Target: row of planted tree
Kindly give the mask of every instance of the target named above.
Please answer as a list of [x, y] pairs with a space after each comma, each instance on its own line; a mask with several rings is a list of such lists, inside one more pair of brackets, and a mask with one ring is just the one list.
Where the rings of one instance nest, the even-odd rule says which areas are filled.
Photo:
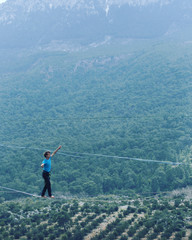
[[80, 240], [87, 239], [98, 240], [119, 239], [123, 240], [128, 239], [137, 240], [144, 237], [149, 240], [156, 239], [173, 239], [178, 240], [187, 237], [192, 240], [192, 226], [191, 222], [192, 204], [191, 200], [185, 200], [183, 196], [172, 198], [163, 197], [158, 199], [152, 198], [140, 199], [129, 199], [111, 196], [107, 198], [91, 198], [75, 200], [44, 200], [24, 199], [16, 201], [2, 202], [0, 206], [0, 239], [6, 239], [10, 240], [17, 239], [41, 240], [45, 239]]

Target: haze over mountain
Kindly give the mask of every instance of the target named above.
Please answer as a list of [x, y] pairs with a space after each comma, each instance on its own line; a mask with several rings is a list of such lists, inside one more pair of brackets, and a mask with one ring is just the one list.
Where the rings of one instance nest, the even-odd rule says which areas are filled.
[[123, 38], [146, 38], [169, 37], [175, 36], [180, 37], [190, 38], [192, 19], [192, 2], [189, 0], [139, 0], [135, 1], [131, 0], [98, 0], [94, 1], [82, 0], [83, 1], [72, 0], [74, 1], [58, 0], [53, 1], [49, 0], [8, 0], [0, 6], [0, 48], [34, 47], [57, 42], [58, 43], [70, 41], [83, 44], [99, 41]]
[[[112, 1], [90, 0], [75, 1], [71, 0], [8, 0], [0, 6], [0, 146], [2, 150], [0, 182], [2, 186], [32, 193], [40, 194], [42, 184], [40, 164], [44, 149], [56, 148], [60, 143], [63, 147], [63, 155], [57, 155], [57, 160], [53, 164], [53, 190], [63, 193], [95, 195], [102, 194], [123, 194], [168, 191], [192, 184], [191, 154], [192, 150], [191, 113], [192, 100], [191, 87], [192, 65], [192, 47], [191, 43], [192, 5], [191, 0], [153, 1], [116, 0]], [[14, 167], [10, 167], [10, 159], [14, 159]], [[182, 39], [182, 41], [172, 41], [172, 39]], [[144, 160], [135, 162], [135, 158]], [[65, 51], [75, 49], [80, 51]]]

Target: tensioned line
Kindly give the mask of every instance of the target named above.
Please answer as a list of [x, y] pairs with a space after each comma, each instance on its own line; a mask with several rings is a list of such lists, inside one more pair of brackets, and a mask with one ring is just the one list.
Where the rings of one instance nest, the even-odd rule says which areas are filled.
[[[148, 159], [136, 158], [128, 157], [116, 156], [112, 155], [98, 154], [89, 153], [71, 152], [63, 152], [61, 151], [56, 154], [61, 155], [78, 158], [83, 158], [83, 156], [81, 155], [87, 156], [98, 157], [111, 158], [120, 159], [136, 161], [144, 162], [155, 163], [167, 164], [174, 165], [183, 165], [183, 163], [167, 161], [156, 160]], [[41, 151], [45, 151], [48, 149], [35, 148], [22, 146], [10, 145], [0, 144], [0, 147], [5, 147], [15, 149], [29, 149]]]
[[[11, 188], [6, 187], [2, 186], [0, 186], [1, 190], [2, 189], [8, 190], [8, 192], [2, 191], [0, 191], [0, 193], [7, 193], [5, 194], [10, 193], [8, 194], [18, 193], [30, 196], [32, 197], [41, 198], [41, 196], [34, 194], [30, 194], [32, 193], [25, 192]], [[154, 197], [154, 196], [150, 196], [146, 197], [148, 196], [144, 197], [143, 195], [149, 194], [155, 194], [155, 196], [159, 195], [163, 194], [167, 194], [173, 192], [171, 191], [167, 191], [163, 192], [147, 192], [139, 193], [140, 196], [137, 197], [141, 197], [143, 196], [143, 198], [148, 199], [152, 197], [153, 199]], [[126, 197], [126, 199], [133, 199], [133, 197]], [[62, 197], [56, 197], [56, 199], [62, 199]], [[93, 200], [96, 201], [104, 201], [102, 200]], [[71, 199], [75, 199], [77, 198], [73, 198]], [[91, 200], [85, 199], [89, 201]]]
[[0, 186], [0, 188], [7, 190], [12, 191], [16, 193], [22, 193], [22, 194], [31, 196], [36, 197], [42, 197], [40, 196], [29, 193], [17, 190], [11, 188]]

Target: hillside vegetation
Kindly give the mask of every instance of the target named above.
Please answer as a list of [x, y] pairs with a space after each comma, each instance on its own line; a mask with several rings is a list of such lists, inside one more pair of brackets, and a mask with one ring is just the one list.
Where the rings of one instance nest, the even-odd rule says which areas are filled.
[[[192, 45], [188, 43], [169, 43], [139, 40], [125, 42], [121, 44], [106, 45], [95, 47], [83, 48], [76, 51], [67, 52], [63, 51], [52, 51], [48, 49], [15, 51], [1, 50], [0, 59], [0, 120], [1, 124], [0, 133], [1, 166], [0, 183], [4, 186], [29, 192], [39, 194], [43, 185], [40, 166], [45, 149], [53, 150], [60, 144], [64, 147], [54, 157], [52, 165], [52, 175], [51, 179], [54, 192], [77, 194], [85, 194], [93, 196], [104, 193], [125, 194], [146, 193], [164, 191], [168, 191], [191, 184], [191, 168], [190, 164], [192, 139], [191, 123], [192, 91], [191, 85], [192, 67]], [[164, 164], [84, 154], [83, 153], [146, 159], [182, 163], [182, 165]], [[4, 198], [11, 198], [14, 196], [2, 194]]]
[[191, 200], [186, 199], [182, 195], [178, 196], [157, 198], [138, 198], [130, 200], [125, 197], [121, 198], [113, 196], [106, 196], [101, 198], [73, 199], [42, 200], [34, 199], [22, 199], [22, 201], [8, 201], [0, 204], [0, 239], [5, 239], [10, 240], [15, 239], [26, 240], [24, 239], [35, 240], [106, 240], [112, 239], [125, 240], [129, 239], [133, 240], [146, 239], [150, 240], [157, 239], [165, 240], [172, 239], [176, 240], [187, 239], [192, 239], [192, 207]]

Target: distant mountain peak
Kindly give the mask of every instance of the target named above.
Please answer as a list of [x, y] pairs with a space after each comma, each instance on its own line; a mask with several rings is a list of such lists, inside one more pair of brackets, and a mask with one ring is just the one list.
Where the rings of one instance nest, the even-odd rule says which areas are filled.
[[189, 32], [192, 21], [192, 0], [7, 0], [4, 4], [0, 4], [0, 30], [1, 34], [0, 41], [0, 48], [20, 46], [37, 46], [54, 42], [63, 42], [72, 40], [85, 43], [90, 43], [99, 41], [103, 42], [106, 36], [110, 36], [111, 39], [126, 38], [153, 38], [165, 36], [170, 36], [180, 31]]
[[58, 8], [62, 8], [68, 11], [75, 10], [79, 10], [83, 9], [86, 10], [87, 14], [98, 14], [98, 8], [103, 10], [106, 14], [107, 17], [109, 12], [112, 6], [121, 7], [122, 5], [126, 5], [136, 7], [140, 7], [147, 6], [151, 4], [159, 4], [160, 6], [167, 5], [175, 0], [93, 0], [53, 0], [28, 0], [30, 1], [22, 0], [0, 0], [1, 1], [5, 1], [4, 4], [0, 4], [0, 23], [3, 22], [11, 23], [14, 18], [18, 15], [17, 12], [26, 14], [33, 12], [40, 12], [53, 10]]
[[143, 6], [151, 4], [155, 4], [159, 3], [161, 5], [165, 5], [170, 3], [175, 0], [119, 0], [121, 1], [117, 0], [106, 0], [107, 4], [110, 5], [118, 5], [129, 4], [131, 6]]
[[67, 9], [77, 8], [81, 8], [94, 7], [94, 5], [98, 5], [102, 7], [106, 7], [107, 6], [109, 7], [113, 5], [121, 6], [125, 4], [127, 4], [131, 6], [143, 6], [151, 4], [158, 4], [163, 5], [170, 4], [168, 3], [175, 1], [173, 0], [97, 0], [93, 1], [87, 0], [40, 0], [29, 0], [31, 1], [22, 0], [0, 0], [0, 4], [3, 1], [7, 3], [5, 4], [10, 4], [14, 6], [21, 6], [25, 9], [32, 10], [36, 9], [41, 10], [45, 10], [46, 7], [53, 8], [61, 7], [62, 6], [66, 8]]

